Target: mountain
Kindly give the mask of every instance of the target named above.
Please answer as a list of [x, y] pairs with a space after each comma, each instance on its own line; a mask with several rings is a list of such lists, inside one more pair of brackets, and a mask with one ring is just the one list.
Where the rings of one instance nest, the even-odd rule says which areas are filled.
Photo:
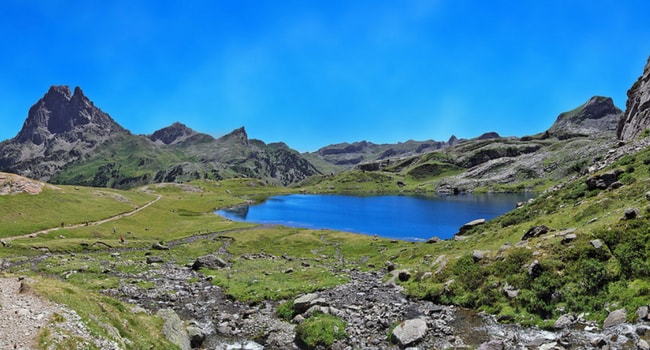
[[377, 144], [366, 141], [347, 143], [334, 144], [321, 148], [315, 152], [307, 153], [303, 153], [304, 157], [309, 160], [324, 173], [338, 172], [343, 170], [350, 169], [359, 164], [392, 158], [404, 157], [422, 154], [441, 149], [456, 144], [461, 141], [452, 135], [448, 142], [444, 142], [431, 140], [421, 141], [417, 141], [409, 140], [405, 142], [400, 142], [396, 144]]
[[77, 86], [72, 94], [68, 86], [52, 86], [44, 96], [30, 108], [27, 119], [17, 136], [0, 144], [0, 171], [15, 173], [39, 180], [55, 183], [124, 188], [156, 182], [172, 182], [203, 178], [218, 179], [237, 177], [247, 177], [261, 179], [275, 184], [288, 185], [320, 172], [297, 152], [282, 144], [267, 144], [259, 140], [250, 140], [244, 128], [240, 128], [218, 139], [206, 134], [199, 133], [178, 122], [157, 131], [150, 135], [134, 135], [114, 121], [109, 115], [95, 106]]
[[616, 131], [623, 111], [615, 106], [612, 99], [608, 97], [594, 96], [581, 106], [571, 111], [560, 114], [555, 122], [548, 131], [552, 135], [562, 139], [578, 136], [590, 136], [604, 134], [613, 135]]
[[625, 141], [632, 140], [642, 135], [647, 135], [647, 130], [650, 129], [650, 58], [649, 58], [644, 69], [643, 73], [628, 91], [627, 94], [628, 97], [626, 105], [626, 109], [618, 127], [617, 134], [618, 138]]
[[[521, 137], [501, 137], [495, 133], [487, 133], [471, 140], [454, 140], [444, 143], [438, 143], [431, 149], [423, 149], [420, 154], [418, 148], [405, 146], [402, 153], [386, 151], [396, 146], [384, 146], [385, 157], [375, 156], [374, 160], [359, 162], [351, 168], [336, 175], [310, 179], [306, 184], [338, 191], [354, 190], [346, 185], [356, 186], [360, 183], [382, 183], [385, 191], [417, 191], [460, 192], [481, 189], [497, 189], [510, 188], [520, 190], [584, 173], [591, 167], [595, 167], [607, 152], [616, 145], [616, 127], [622, 112], [613, 103], [611, 98], [595, 96], [571, 111], [560, 114], [553, 125], [546, 131], [536, 135]], [[322, 159], [327, 159], [328, 152], [337, 155], [350, 155], [371, 147], [362, 144], [345, 144], [319, 149]]]
[[46, 181], [68, 164], [91, 154], [104, 142], [119, 135], [128, 135], [129, 132], [116, 123], [110, 116], [95, 106], [83, 93], [78, 86], [72, 94], [67, 86], [52, 86], [46, 94], [35, 104], [30, 109], [28, 115], [21, 130], [15, 138], [0, 143], [0, 170], [19, 174], [36, 179]]

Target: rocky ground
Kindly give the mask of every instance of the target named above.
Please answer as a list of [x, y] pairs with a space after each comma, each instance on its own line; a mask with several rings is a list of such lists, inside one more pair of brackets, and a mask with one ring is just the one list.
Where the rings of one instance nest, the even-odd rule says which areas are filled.
[[36, 295], [32, 290], [28, 278], [0, 278], [0, 349], [21, 349], [25, 350], [38, 348], [38, 337], [46, 328], [49, 333], [49, 344], [61, 342], [68, 338], [73, 337], [85, 340], [87, 348], [91, 347], [106, 350], [119, 348], [116, 343], [102, 339], [98, 339], [92, 336], [76, 313], [65, 306], [54, 304]]
[[[298, 349], [295, 340], [295, 325], [314, 312], [334, 314], [346, 321], [348, 338], [333, 345], [332, 349], [395, 349], [404, 348], [419, 349], [464, 348], [496, 349], [649, 349], [650, 325], [646, 322], [635, 324], [624, 323], [625, 316], [610, 320], [604, 329], [593, 323], [585, 321], [581, 315], [565, 315], [558, 324], [555, 332], [500, 324], [492, 317], [457, 307], [437, 305], [427, 301], [406, 299], [399, 286], [385, 281], [384, 273], [369, 273], [354, 271], [346, 271], [350, 276], [350, 282], [337, 287], [301, 296], [294, 301], [294, 309], [297, 315], [292, 322], [283, 321], [275, 314], [279, 303], [269, 302], [254, 304], [240, 303], [225, 296], [219, 287], [212, 285], [206, 277], [190, 268], [161, 263], [152, 265], [152, 271], [134, 277], [154, 282], [154, 287], [145, 289], [127, 285], [104, 291], [108, 294], [138, 305], [152, 312], [173, 309], [187, 325], [187, 347], [211, 349]], [[393, 336], [388, 337], [391, 327]]]

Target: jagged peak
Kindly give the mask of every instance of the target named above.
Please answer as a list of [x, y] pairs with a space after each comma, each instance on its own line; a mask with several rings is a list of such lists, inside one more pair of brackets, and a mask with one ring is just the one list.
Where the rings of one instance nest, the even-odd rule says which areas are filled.
[[156, 131], [148, 138], [152, 141], [155, 142], [159, 141], [167, 145], [180, 142], [197, 133], [197, 132], [186, 126], [186, 125], [179, 122], [175, 122], [169, 126]]
[[236, 129], [220, 138], [220, 140], [226, 141], [233, 140], [238, 140], [241, 144], [246, 145], [248, 145], [248, 136], [244, 126], [241, 127]]

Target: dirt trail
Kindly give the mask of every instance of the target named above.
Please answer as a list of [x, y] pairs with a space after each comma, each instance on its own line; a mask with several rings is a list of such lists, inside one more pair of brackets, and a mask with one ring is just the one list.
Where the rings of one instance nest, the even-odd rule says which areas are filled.
[[131, 216], [145, 209], [160, 200], [163, 197], [159, 194], [155, 199], [129, 212], [119, 214], [100, 220], [86, 223], [82, 223], [60, 227], [55, 227], [46, 229], [23, 235], [7, 237], [2, 239], [6, 242], [16, 239], [27, 238], [32, 238], [42, 234], [48, 234], [48, 233], [62, 229], [71, 229], [89, 226], [95, 226], [126, 217]]
[[37, 338], [44, 328], [49, 328], [49, 341], [58, 342], [71, 337], [82, 339], [82, 345], [102, 349], [118, 349], [114, 342], [92, 336], [81, 319], [76, 313], [65, 306], [52, 303], [36, 294], [30, 287], [30, 280], [20, 277], [7, 278], [0, 276], [0, 349], [19, 349], [26, 350], [38, 348]]

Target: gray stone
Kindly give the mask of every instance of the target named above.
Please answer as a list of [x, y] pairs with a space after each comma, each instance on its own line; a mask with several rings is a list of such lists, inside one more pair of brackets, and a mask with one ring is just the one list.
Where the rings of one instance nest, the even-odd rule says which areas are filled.
[[471, 229], [477, 226], [482, 225], [486, 223], [486, 219], [476, 219], [465, 224], [460, 227], [458, 233], [457, 231], [456, 235], [462, 235], [464, 234]]
[[411, 273], [407, 270], [403, 270], [398, 273], [398, 278], [401, 282], [405, 282], [408, 281], [411, 277]]
[[542, 267], [538, 260], [536, 259], [529, 265], [528, 270], [528, 274], [531, 276], [537, 276], [540, 274], [541, 274], [543, 268]]
[[163, 243], [157, 242], [152, 245], [152, 249], [157, 250], [169, 250], [169, 247], [162, 244]]
[[392, 335], [393, 341], [397, 343], [401, 347], [405, 347], [416, 343], [422, 339], [426, 334], [428, 327], [426, 321], [420, 318], [415, 318], [417, 319], [412, 319], [401, 322], [398, 326], [394, 328]]
[[163, 259], [161, 257], [157, 256], [147, 256], [146, 261], [147, 264], [159, 263], [163, 263]]
[[195, 325], [189, 325], [186, 329], [190, 342], [191, 347], [194, 348], [198, 348], [202, 345], [206, 338], [206, 334], [204, 330], [201, 328]]
[[498, 339], [494, 339], [487, 342], [482, 343], [478, 348], [478, 350], [501, 350], [505, 349], [505, 346], [503, 341]]
[[591, 240], [590, 243], [595, 249], [602, 249], [602, 248], [604, 244], [602, 240], [598, 239], [593, 239], [595, 240]]
[[647, 193], [646, 191], [645, 197], [647, 201], [650, 201], [650, 191], [648, 191]]
[[638, 210], [634, 208], [626, 208], [624, 214], [624, 218], [627, 220], [635, 219], [638, 215]]
[[474, 250], [472, 254], [472, 256], [473, 260], [477, 262], [480, 261], [484, 259], [487, 252], [479, 250]]
[[604, 320], [603, 325], [603, 329], [608, 328], [616, 326], [625, 322], [626, 320], [626, 309], [622, 308], [617, 310], [610, 312], [606, 319]]
[[295, 312], [298, 313], [303, 313], [309, 309], [312, 305], [313, 301], [318, 299], [318, 294], [314, 293], [308, 293], [295, 299], [293, 307]]
[[192, 267], [193, 270], [198, 270], [202, 268], [206, 268], [208, 269], [215, 270], [223, 268], [228, 267], [228, 263], [223, 259], [212, 254], [198, 257], [193, 264]]
[[186, 330], [183, 326], [183, 322], [175, 311], [171, 309], [162, 309], [157, 312], [157, 316], [163, 319], [164, 323], [163, 324], [162, 333], [169, 341], [178, 346], [183, 350], [191, 350], [190, 340]]
[[642, 350], [650, 350], [650, 345], [647, 341], [643, 339], [639, 339], [637, 342], [636, 347], [637, 345], [637, 349]]
[[530, 228], [522, 237], [521, 241], [524, 241], [534, 237], [538, 237], [547, 233], [551, 230], [547, 227], [543, 225], [539, 225], [541, 226], [535, 226]]
[[554, 324], [554, 328], [557, 329], [563, 329], [568, 327], [572, 325], [573, 323], [573, 318], [569, 315], [566, 315], [566, 314], [559, 317]]
[[574, 233], [570, 233], [572, 234], [567, 234], [566, 237], [565, 235], [561, 241], [562, 244], [567, 244], [573, 241], [577, 238], [577, 235]]
[[636, 314], [639, 320], [646, 320], [648, 317], [649, 311], [648, 306], [642, 306], [637, 309]]

